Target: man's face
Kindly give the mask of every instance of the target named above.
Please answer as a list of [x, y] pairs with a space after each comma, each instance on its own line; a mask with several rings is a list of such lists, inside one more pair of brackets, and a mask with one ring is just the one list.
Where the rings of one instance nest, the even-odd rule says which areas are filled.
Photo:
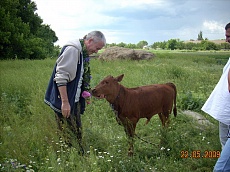
[[226, 38], [226, 42], [230, 43], [230, 29], [229, 27], [226, 31], [226, 35], [225, 33]]
[[104, 44], [104, 43], [100, 41], [101, 42], [94, 42], [94, 40], [92, 39], [87, 40], [85, 42], [86, 48], [88, 52], [89, 55], [95, 53], [96, 53], [101, 49], [103, 48]]

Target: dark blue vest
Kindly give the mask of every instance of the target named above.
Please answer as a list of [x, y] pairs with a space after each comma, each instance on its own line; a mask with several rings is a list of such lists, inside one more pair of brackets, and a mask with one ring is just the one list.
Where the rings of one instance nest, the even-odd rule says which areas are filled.
[[[57, 64], [56, 63], [52, 73], [45, 96], [44, 102], [48, 105], [56, 112], [61, 113], [61, 107], [62, 103], [60, 94], [56, 83], [54, 80], [55, 77]], [[67, 83], [66, 88], [67, 86], [67, 92], [68, 98], [71, 108], [71, 112], [72, 114], [74, 109], [75, 103], [75, 98], [77, 90], [81, 72], [81, 67], [83, 63], [83, 57], [81, 52], [80, 54], [80, 63], [78, 63], [78, 65], [76, 73], [76, 77], [72, 81]], [[79, 102], [81, 105], [81, 114], [83, 114], [85, 110], [85, 100], [81, 95], [79, 101]], [[63, 53], [66, 47], [67, 46], [63, 47], [59, 56]], [[82, 88], [84, 85], [85, 84], [82, 84]]]

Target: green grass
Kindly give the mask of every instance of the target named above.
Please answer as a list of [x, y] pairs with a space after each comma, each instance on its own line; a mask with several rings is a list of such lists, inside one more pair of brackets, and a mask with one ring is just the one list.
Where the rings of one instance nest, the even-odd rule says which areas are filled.
[[[91, 60], [92, 79], [91, 84], [93, 88], [101, 79], [108, 75], [116, 76], [124, 73], [125, 75], [121, 83], [127, 87], [132, 87], [156, 83], [175, 82], [178, 91], [177, 104], [179, 109], [177, 118], [170, 116], [170, 127], [166, 129], [162, 129], [158, 116], [154, 116], [146, 127], [144, 124], [146, 119], [141, 119], [138, 124], [136, 132], [141, 138], [151, 143], [146, 143], [136, 138], [134, 148], [135, 153], [133, 158], [127, 156], [127, 152], [128, 146], [123, 127], [118, 125], [114, 115], [108, 103], [104, 100], [98, 100], [93, 98], [90, 105], [88, 105], [85, 113], [82, 117], [83, 129], [83, 142], [86, 153], [85, 157], [78, 154], [78, 148], [67, 148], [63, 141], [58, 138], [55, 118], [54, 114], [50, 108], [44, 104], [43, 100], [45, 91], [56, 59], [34, 60], [36, 61], [22, 60], [16, 60], [0, 61], [1, 80], [0, 133], [0, 167], [1, 171], [24, 171], [28, 170], [41, 171], [54, 171], [105, 172], [109, 171], [114, 172], [126, 172], [141, 171], [150, 172], [154, 171], [171, 172], [195, 171], [200, 172], [212, 170], [217, 158], [181, 158], [182, 154], [181, 151], [188, 151], [190, 155], [194, 151], [201, 151], [202, 156], [206, 150], [213, 151], [221, 150], [218, 135], [218, 122], [208, 115], [203, 113], [200, 109], [217, 83], [221, 75], [224, 64], [228, 61], [229, 54], [225, 53], [186, 53], [177, 52], [171, 53], [156, 52], [156, 58], [146, 61], [131, 61], [127, 60], [105, 61], [100, 61], [96, 59]], [[212, 122], [213, 126], [201, 126], [192, 119], [184, 114], [182, 110], [187, 110], [187, 109], [199, 112]]]

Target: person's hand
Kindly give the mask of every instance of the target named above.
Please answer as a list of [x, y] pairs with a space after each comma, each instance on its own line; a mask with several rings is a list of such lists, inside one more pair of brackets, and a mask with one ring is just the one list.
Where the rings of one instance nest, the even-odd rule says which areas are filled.
[[70, 106], [69, 102], [62, 102], [62, 108], [61, 106], [62, 114], [65, 118], [69, 118], [71, 109]]

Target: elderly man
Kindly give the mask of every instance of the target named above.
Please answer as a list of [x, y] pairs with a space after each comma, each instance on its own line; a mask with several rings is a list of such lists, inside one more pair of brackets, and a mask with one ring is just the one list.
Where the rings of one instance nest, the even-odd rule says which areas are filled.
[[[59, 129], [64, 132], [65, 140], [68, 145], [71, 146], [74, 144], [74, 139], [76, 135], [80, 146], [81, 153], [84, 153], [81, 143], [82, 136], [81, 129], [81, 114], [83, 114], [85, 109], [85, 97], [86, 93], [90, 90], [90, 78], [89, 55], [95, 53], [96, 53], [106, 45], [106, 40], [104, 35], [99, 31], [92, 31], [86, 35], [83, 39], [79, 39], [70, 41], [63, 47], [54, 67], [49, 83], [46, 93], [44, 101], [54, 110]], [[66, 130], [65, 123], [67, 126], [67, 130]]]

